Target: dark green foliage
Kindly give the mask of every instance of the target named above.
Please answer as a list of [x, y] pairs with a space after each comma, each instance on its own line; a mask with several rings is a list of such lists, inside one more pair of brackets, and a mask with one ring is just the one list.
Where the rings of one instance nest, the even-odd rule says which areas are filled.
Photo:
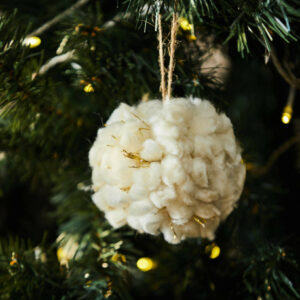
[[[56, 247], [47, 245], [46, 240], [42, 241], [40, 245], [35, 247], [29, 242], [19, 239], [10, 239], [0, 242], [0, 288], [1, 292], [0, 299], [6, 300], [23, 299], [105, 299], [109, 290], [112, 299], [131, 299], [124, 287], [126, 283], [126, 268], [124, 263], [119, 261], [112, 261], [112, 256], [120, 251], [127, 255], [127, 264], [131, 264], [130, 254], [126, 248], [130, 248], [130, 242], [123, 247], [123, 241], [119, 241], [119, 235], [114, 233], [108, 228], [102, 227], [102, 229], [98, 229], [96, 235], [92, 237], [93, 233], [86, 234], [84, 240], [78, 241], [72, 235], [72, 240], [78, 242], [78, 249], [75, 258], [66, 265], [60, 265], [56, 256]], [[107, 268], [102, 267], [103, 262], [108, 264]], [[65, 241], [61, 240], [59, 245], [63, 245]], [[63, 239], [69, 239], [65, 235]], [[127, 237], [125, 233], [122, 237]]]
[[[163, 13], [168, 19], [171, 12], [175, 10], [179, 15], [184, 17], [190, 21], [195, 27], [197, 31], [197, 25], [206, 26], [216, 34], [227, 34], [226, 44], [230, 39], [235, 38], [237, 45], [237, 50], [243, 54], [250, 51], [248, 44], [248, 39], [253, 39], [260, 43], [270, 52], [271, 50], [270, 45], [273, 40], [274, 33], [287, 42], [292, 40], [296, 40], [296, 32], [293, 28], [293, 24], [289, 24], [294, 20], [298, 23], [299, 11], [297, 1], [286, 1], [270, 0], [256, 1], [258, 0], [246, 1], [242, 0], [236, 1], [224, 1], [200, 0], [196, 1], [174, 0], [165, 1], [153, 0], [149, 1], [145, 0], [126, 0], [122, 1], [127, 5], [127, 11], [133, 11], [138, 17], [138, 19], [146, 25], [152, 17], [157, 18], [158, 13]], [[177, 3], [176, 8], [173, 7]]]
[[30, 243], [20, 239], [14, 239], [10, 238], [9, 240], [0, 242], [0, 288], [1, 292], [0, 299], [6, 300], [21, 299], [56, 299], [62, 297], [64, 292], [64, 287], [60, 284], [66, 275], [64, 270], [60, 268], [52, 249], [46, 249], [43, 242], [41, 246], [34, 248]]
[[287, 256], [287, 253], [281, 248], [279, 248], [270, 246], [265, 249], [261, 248], [257, 254], [248, 260], [249, 267], [244, 272], [243, 278], [249, 292], [257, 296], [262, 296], [266, 299], [300, 299], [300, 295], [296, 290], [293, 284], [285, 273], [285, 267], [288, 267], [290, 273], [299, 271], [295, 260]]

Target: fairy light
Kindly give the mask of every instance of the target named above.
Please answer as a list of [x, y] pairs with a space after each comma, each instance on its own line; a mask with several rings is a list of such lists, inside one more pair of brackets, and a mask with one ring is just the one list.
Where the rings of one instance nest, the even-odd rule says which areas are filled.
[[61, 247], [57, 249], [57, 257], [61, 265], [68, 265], [69, 256], [68, 258], [66, 254], [66, 253], [62, 247]]
[[192, 30], [193, 25], [189, 23], [189, 22], [186, 18], [182, 17], [179, 20], [179, 24], [182, 29], [186, 31], [191, 30]]
[[34, 48], [38, 47], [41, 43], [41, 39], [39, 37], [35, 36], [31, 36], [26, 38], [25, 39], [23, 43], [25, 45], [30, 47], [28, 48]]
[[178, 22], [179, 22], [179, 26], [185, 31], [191, 31], [191, 33], [186, 35], [186, 37], [189, 41], [193, 41], [197, 40], [197, 38], [194, 34], [194, 28], [193, 24], [189, 23], [189, 22], [186, 18], [182, 17], [181, 17]]
[[284, 108], [281, 118], [282, 123], [285, 124], [289, 124], [291, 120], [293, 112], [293, 105], [295, 97], [296, 91], [297, 90], [293, 87], [290, 87], [288, 98], [286, 105]]
[[289, 124], [291, 120], [292, 116], [293, 109], [292, 108], [292, 107], [287, 105], [287, 107], [286, 105], [283, 111], [281, 120], [283, 124]]
[[187, 34], [187, 38], [189, 41], [193, 41], [197, 40], [197, 38], [194, 34], [189, 34], [188, 36]]
[[[59, 235], [57, 239], [57, 243], [59, 243], [59, 246], [57, 250], [57, 257], [60, 264], [60, 265], [68, 267], [69, 265], [69, 261], [70, 261], [76, 257], [74, 256], [78, 254], [78, 251], [79, 245], [76, 240], [73, 236], [67, 236], [65, 232], [64, 232]], [[64, 241], [63, 243], [61, 242]]]
[[156, 264], [151, 258], [147, 257], [143, 257], [139, 259], [138, 258], [137, 265], [137, 266], [141, 271], [146, 272], [151, 270], [155, 268], [156, 266]]
[[84, 90], [86, 93], [90, 93], [94, 92], [94, 89], [91, 83], [87, 84], [84, 88]]
[[213, 247], [211, 251], [211, 253], [209, 257], [212, 259], [213, 259], [217, 258], [220, 254], [220, 247], [218, 247], [217, 245]]
[[221, 251], [220, 247], [215, 243], [211, 243], [213, 244], [208, 245], [205, 247], [205, 251], [208, 255], [210, 259], [215, 259], [220, 256]]

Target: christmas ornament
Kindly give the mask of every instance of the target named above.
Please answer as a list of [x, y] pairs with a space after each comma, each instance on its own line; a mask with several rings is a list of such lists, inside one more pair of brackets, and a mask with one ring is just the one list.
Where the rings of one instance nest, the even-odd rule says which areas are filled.
[[89, 153], [89, 159], [92, 170], [92, 177], [94, 193], [92, 197], [98, 208], [104, 212], [107, 219], [113, 227], [118, 228], [127, 224], [141, 233], [156, 235], [162, 232], [166, 241], [170, 243], [178, 243], [188, 237], [200, 237], [212, 239], [218, 226], [232, 211], [242, 191], [245, 178], [245, 167], [241, 160], [241, 150], [236, 142], [231, 122], [223, 113], [219, 114], [210, 102], [194, 98], [180, 98], [164, 101], [154, 100], [143, 102], [136, 106], [129, 106], [123, 103], [114, 111], [104, 127], [99, 129], [96, 140]]
[[241, 151], [235, 140], [231, 122], [224, 114], [218, 114], [210, 102], [194, 98], [186, 98], [171, 99], [172, 80], [175, 62], [176, 35], [179, 21], [175, 12], [176, 0], [171, 25], [169, 51], [170, 56], [167, 80], [165, 74], [161, 13], [157, 19], [159, 50], [159, 61], [161, 76], [161, 91], [163, 101], [155, 100], [147, 101], [131, 107], [123, 103], [113, 112], [104, 128], [100, 128], [95, 142], [89, 153], [94, 193], [92, 197], [95, 204], [104, 212], [107, 219], [112, 226], [117, 228], [127, 224], [141, 233], [156, 235], [162, 232], [166, 241], [175, 244], [189, 237], [201, 237], [212, 239], [220, 222], [230, 214], [242, 191], [245, 178], [245, 168], [241, 158]]

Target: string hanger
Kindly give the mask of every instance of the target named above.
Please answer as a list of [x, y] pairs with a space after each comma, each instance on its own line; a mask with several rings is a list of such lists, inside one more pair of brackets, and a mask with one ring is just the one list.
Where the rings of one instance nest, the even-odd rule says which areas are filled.
[[171, 24], [171, 30], [169, 46], [169, 55], [170, 59], [169, 61], [167, 81], [167, 86], [166, 83], [164, 61], [164, 57], [162, 31], [162, 18], [159, 12], [158, 19], [158, 37], [159, 63], [160, 67], [161, 79], [160, 90], [162, 94], [162, 100], [171, 99], [172, 89], [173, 72], [175, 67], [175, 57], [176, 41], [176, 37], [178, 29], [178, 18], [176, 13], [177, 1], [175, 1], [174, 5], [174, 9]]

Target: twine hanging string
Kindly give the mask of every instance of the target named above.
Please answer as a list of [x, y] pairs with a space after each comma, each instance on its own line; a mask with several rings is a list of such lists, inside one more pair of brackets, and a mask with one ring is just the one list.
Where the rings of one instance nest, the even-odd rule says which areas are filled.
[[169, 50], [170, 61], [169, 62], [168, 78], [167, 97], [169, 99], [171, 99], [172, 85], [173, 73], [175, 66], [175, 56], [176, 42], [176, 38], [178, 26], [178, 22], [176, 13], [174, 11], [173, 15], [171, 29], [171, 36]]
[[159, 14], [158, 19], [158, 35], [159, 47], [158, 45], [159, 53], [159, 63], [160, 67], [161, 79], [160, 90], [162, 94], [162, 100], [164, 101], [166, 97], [166, 91], [165, 76], [164, 57], [163, 48], [162, 31], [162, 27], [161, 14]]
[[159, 14], [158, 19], [158, 35], [159, 47], [158, 45], [159, 53], [159, 61], [161, 77], [161, 83], [160, 88], [162, 95], [162, 100], [171, 99], [172, 89], [172, 85], [173, 73], [175, 66], [175, 56], [176, 42], [176, 38], [178, 27], [178, 21], [176, 13], [176, 3], [175, 1], [174, 11], [172, 19], [171, 28], [171, 34], [169, 48], [169, 57], [170, 57], [168, 70], [167, 87], [166, 91], [165, 75], [164, 58], [163, 48], [162, 31], [162, 27], [161, 14]]

